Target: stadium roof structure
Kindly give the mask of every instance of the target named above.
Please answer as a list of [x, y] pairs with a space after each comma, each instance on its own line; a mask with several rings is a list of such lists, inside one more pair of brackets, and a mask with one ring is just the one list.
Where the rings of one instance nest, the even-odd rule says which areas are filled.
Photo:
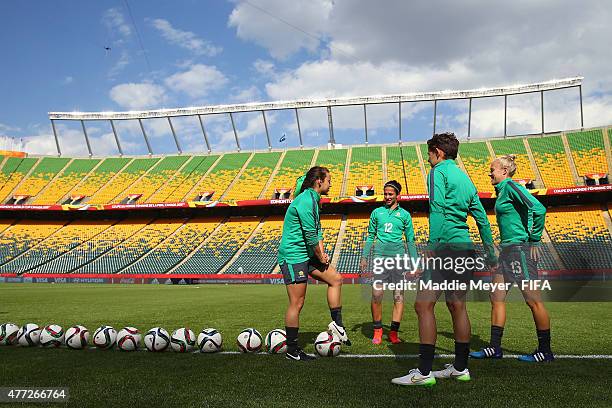
[[368, 145], [367, 122], [367, 105], [390, 104], [398, 104], [399, 122], [398, 142], [402, 143], [401, 118], [401, 103], [418, 102], [434, 102], [433, 133], [436, 133], [437, 101], [446, 100], [469, 100], [468, 121], [468, 139], [470, 138], [472, 99], [504, 96], [504, 136], [507, 136], [507, 97], [512, 95], [534, 93], [540, 93], [541, 133], [544, 133], [544, 92], [569, 88], [579, 88], [581, 129], [584, 127], [583, 113], [582, 84], [583, 77], [579, 76], [529, 84], [512, 85], [500, 87], [465, 90], [453, 90], [353, 97], [246, 103], [182, 108], [116, 112], [49, 112], [48, 116], [51, 122], [58, 154], [62, 156], [55, 121], [80, 121], [89, 155], [93, 155], [85, 123], [87, 121], [95, 121], [106, 120], [110, 122], [119, 153], [124, 154], [114, 124], [115, 120], [137, 120], [150, 156], [153, 152], [142, 121], [149, 119], [167, 119], [178, 153], [182, 154], [182, 150], [172, 122], [172, 118], [188, 116], [194, 116], [198, 118], [203, 137], [209, 153], [212, 151], [202, 117], [204, 115], [227, 114], [231, 122], [237, 149], [241, 152], [241, 148], [233, 114], [248, 112], [261, 112], [267, 139], [268, 149], [272, 149], [265, 111], [294, 110], [300, 144], [303, 148], [303, 142], [299, 114], [300, 109], [327, 108], [330, 144], [335, 145], [333, 121], [333, 107], [356, 106], [363, 106], [365, 135], [364, 143]]

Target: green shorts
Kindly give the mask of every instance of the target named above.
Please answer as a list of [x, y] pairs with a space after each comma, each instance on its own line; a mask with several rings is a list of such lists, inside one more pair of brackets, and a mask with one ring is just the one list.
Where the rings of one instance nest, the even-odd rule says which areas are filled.
[[303, 262], [294, 264], [284, 263], [280, 263], [280, 268], [283, 275], [284, 283], [287, 285], [301, 283], [307, 283], [308, 277], [314, 270], [318, 270], [322, 272], [326, 270], [328, 266], [322, 263], [317, 259], [313, 258]]
[[519, 282], [525, 280], [537, 280], [538, 276], [537, 261], [533, 260], [530, 255], [530, 249], [531, 245], [527, 244], [518, 244], [505, 247], [501, 250], [499, 258], [499, 267], [496, 272], [498, 274], [502, 274], [507, 281], [512, 282]]

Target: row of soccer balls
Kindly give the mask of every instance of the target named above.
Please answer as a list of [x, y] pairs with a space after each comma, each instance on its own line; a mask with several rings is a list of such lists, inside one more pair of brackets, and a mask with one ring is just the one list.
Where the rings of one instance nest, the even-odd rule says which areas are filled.
[[[8, 345], [17, 344], [23, 346], [59, 347], [64, 345], [72, 349], [82, 349], [88, 345], [90, 337], [89, 331], [84, 326], [78, 325], [71, 327], [64, 332], [61, 326], [52, 324], [42, 328], [35, 324], [31, 323], [26, 324], [20, 328], [12, 323], [5, 323], [0, 326], [0, 345]], [[170, 335], [164, 328], [156, 327], [146, 332], [144, 336], [144, 344], [147, 350], [154, 352], [164, 351], [170, 347], [175, 351], [183, 353], [198, 350], [205, 353], [213, 353], [221, 350], [223, 341], [221, 333], [215, 329], [209, 328], [202, 330], [196, 338], [192, 330], [188, 328], [179, 328]], [[118, 332], [112, 326], [102, 326], [95, 330], [92, 340], [93, 345], [101, 349], [109, 349], [116, 345], [118, 349], [125, 351], [132, 351], [137, 350], [141, 342], [141, 334], [139, 330], [133, 327], [125, 327]], [[321, 356], [333, 357], [339, 354], [341, 343], [337, 336], [325, 330], [315, 339], [315, 351]], [[248, 328], [240, 332], [237, 338], [237, 345], [242, 353], [255, 353], [262, 350], [262, 336], [256, 329]], [[281, 329], [273, 329], [265, 336], [265, 350], [271, 354], [285, 353], [287, 348], [285, 331]]]

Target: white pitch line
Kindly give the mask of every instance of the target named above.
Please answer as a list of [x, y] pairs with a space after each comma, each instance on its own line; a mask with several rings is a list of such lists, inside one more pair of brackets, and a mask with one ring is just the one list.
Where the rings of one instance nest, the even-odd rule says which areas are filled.
[[[336, 357], [343, 358], [368, 359], [381, 358], [415, 359], [420, 357], [418, 354], [400, 354], [396, 355], [392, 354], [341, 354]], [[612, 355], [598, 354], [594, 354], [590, 355], [555, 355], [555, 359], [571, 359], [594, 360], [612, 360]], [[185, 354], [210, 354], [233, 355], [245, 354], [266, 355], [270, 356], [274, 355], [263, 351], [256, 353], [244, 353], [237, 351], [222, 351], [214, 353], [203, 353], [197, 350]], [[436, 354], [434, 358], [440, 358], [445, 359], [454, 358], [455, 354]], [[514, 354], [506, 354], [502, 357], [505, 359], [515, 359], [520, 355]], [[147, 348], [140, 347], [134, 351], [141, 352], [147, 352]], [[98, 350], [98, 348], [94, 346], [88, 346], [87, 349], [92, 350]], [[160, 353], [172, 353], [173, 351], [169, 348]], [[65, 345], [59, 348], [68, 349]], [[116, 351], [125, 353], [120, 350], [113, 348]], [[109, 349], [100, 351], [113, 351]], [[314, 356], [316, 355], [312, 353], [308, 355]], [[151, 353], [155, 355], [159, 353]]]
[[[348, 358], [397, 358], [406, 359], [417, 358], [420, 356], [417, 354], [400, 354], [396, 355], [366, 354], [361, 355], [359, 354], [341, 354], [337, 357]], [[555, 359], [594, 359], [592, 360], [601, 359], [612, 359], [612, 355], [555, 355]], [[438, 354], [434, 357], [447, 359], [448, 358], [453, 358], [456, 356], [453, 354]], [[505, 359], [515, 359], [520, 355], [514, 354], [506, 354], [502, 357]]]
[[[345, 358], [354, 358], [358, 359], [377, 358], [398, 358], [405, 359], [418, 358], [419, 354], [400, 354], [396, 355], [390, 354], [341, 354], [336, 357]], [[555, 359], [607, 359], [612, 359], [612, 355], [555, 355]], [[455, 354], [436, 354], [435, 358], [454, 358]], [[237, 351], [223, 351], [216, 354], [225, 354], [229, 355], [240, 354], [244, 354]], [[515, 359], [520, 355], [514, 354], [507, 354], [502, 357], [505, 359]], [[254, 354], [269, 355], [269, 353], [260, 352]]]

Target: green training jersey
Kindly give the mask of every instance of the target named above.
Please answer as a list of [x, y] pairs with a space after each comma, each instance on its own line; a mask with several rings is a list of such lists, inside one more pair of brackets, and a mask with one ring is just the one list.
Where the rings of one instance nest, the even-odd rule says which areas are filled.
[[546, 208], [534, 197], [530, 194], [526, 188], [509, 178], [507, 178], [496, 185], [495, 188], [497, 195], [495, 206], [495, 211], [500, 233], [501, 245], [507, 244], [531, 242], [540, 242], [545, 223]]
[[304, 262], [308, 260], [314, 256], [313, 246], [317, 245], [323, 238], [319, 213], [319, 202], [321, 197], [313, 188], [308, 188], [294, 199], [288, 208], [284, 218], [282, 235], [278, 255], [278, 262], [292, 264]]
[[488, 263], [495, 264], [496, 258], [490, 224], [477, 192], [476, 188], [470, 179], [456, 164], [454, 160], [447, 159], [439, 163], [430, 170], [428, 177], [429, 203], [430, 207], [429, 220], [429, 245], [434, 248], [440, 243], [456, 243], [471, 246], [472, 242], [470, 238], [467, 220], [468, 212], [472, 215], [476, 222], [486, 252]]
[[405, 238], [407, 247], [411, 258], [416, 259], [417, 255], [414, 243], [414, 231], [412, 219], [409, 212], [402, 208], [398, 205], [392, 209], [385, 205], [374, 210], [371, 214], [368, 230], [368, 234], [363, 251], [363, 257], [368, 257], [373, 247], [373, 252], [375, 256], [392, 256], [405, 253], [405, 245], [402, 238], [402, 234]]

